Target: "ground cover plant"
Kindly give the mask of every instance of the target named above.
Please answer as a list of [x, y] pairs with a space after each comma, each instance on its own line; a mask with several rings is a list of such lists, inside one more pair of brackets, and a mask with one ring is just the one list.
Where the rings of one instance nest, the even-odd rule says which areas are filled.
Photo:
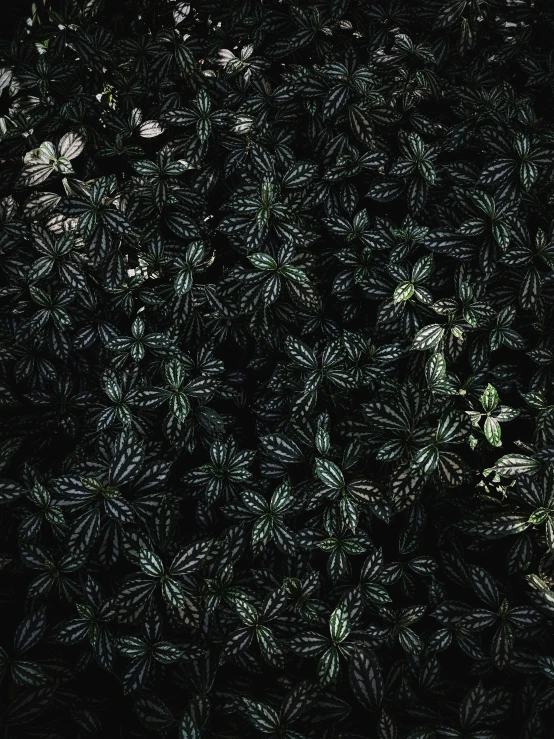
[[0, 44], [0, 395], [1, 733], [6, 739], [104, 737], [343, 739], [549, 739], [554, 725], [554, 228], [554, 5], [546, 0], [324, 0], [42, 1], [12, 11], [20, 20], [3, 29]]

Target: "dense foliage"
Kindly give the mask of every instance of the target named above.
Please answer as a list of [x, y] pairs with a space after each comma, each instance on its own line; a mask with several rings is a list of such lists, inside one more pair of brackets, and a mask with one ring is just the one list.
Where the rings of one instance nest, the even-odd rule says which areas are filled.
[[554, 111], [554, 5], [548, 0], [190, 0], [66, 0], [40, 3], [0, 45], [0, 484], [2, 736], [11, 739], [101, 736], [203, 739], [274, 736], [289, 739], [549, 738], [554, 724]]

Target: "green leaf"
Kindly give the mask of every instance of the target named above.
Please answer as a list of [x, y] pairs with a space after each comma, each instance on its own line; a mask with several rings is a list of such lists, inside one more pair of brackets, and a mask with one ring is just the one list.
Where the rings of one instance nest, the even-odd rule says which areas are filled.
[[270, 502], [270, 507], [272, 512], [277, 514], [282, 513], [294, 503], [294, 499], [290, 482], [286, 481], [277, 487], [272, 496]]
[[524, 514], [514, 513], [500, 513], [487, 520], [471, 524], [467, 529], [470, 534], [489, 539], [501, 538], [523, 532], [529, 527], [528, 517]]
[[485, 420], [484, 429], [485, 435], [488, 442], [492, 445], [498, 447], [502, 445], [501, 440], [501, 428], [499, 422], [494, 418], [488, 415]]
[[316, 632], [307, 631], [298, 636], [291, 638], [288, 643], [290, 648], [297, 654], [304, 657], [312, 657], [320, 655], [325, 649], [329, 647], [329, 640]]
[[100, 530], [100, 512], [97, 508], [83, 514], [71, 522], [71, 528], [67, 543], [69, 550], [74, 554], [83, 554], [91, 549], [99, 534]]
[[247, 717], [255, 728], [262, 733], [274, 733], [279, 730], [280, 722], [278, 713], [268, 705], [245, 698], [243, 700], [245, 705]]
[[270, 434], [260, 438], [260, 442], [265, 453], [269, 456], [285, 464], [298, 463], [302, 461], [303, 457], [302, 451], [295, 442], [283, 434]]
[[445, 377], [446, 373], [446, 361], [443, 354], [439, 353], [434, 353], [427, 361], [425, 368], [426, 377], [428, 384], [432, 387]]
[[400, 178], [384, 177], [380, 177], [373, 180], [369, 190], [365, 195], [378, 202], [389, 202], [398, 198], [401, 194], [404, 188], [404, 183]]
[[490, 218], [493, 218], [495, 214], [495, 204], [493, 198], [482, 190], [474, 190], [469, 193], [471, 199], [478, 209]]
[[289, 168], [282, 180], [282, 187], [292, 189], [304, 187], [313, 180], [317, 173], [317, 165], [305, 162], [307, 163], [299, 163]]
[[43, 182], [55, 171], [53, 166], [47, 163], [37, 162], [38, 163], [29, 164], [24, 167], [19, 178], [19, 184], [23, 187], [35, 187]]
[[175, 291], [179, 296], [183, 296], [191, 290], [193, 286], [193, 275], [191, 269], [187, 267], [179, 271], [174, 281], [174, 285]]
[[198, 570], [202, 565], [208, 561], [208, 556], [213, 546], [213, 542], [209, 540], [207, 541], [202, 541], [191, 544], [181, 550], [175, 557], [170, 566], [170, 572], [172, 576], [180, 576]]
[[357, 700], [367, 709], [374, 712], [378, 711], [382, 703], [384, 696], [384, 680], [378, 660], [373, 654], [365, 650], [358, 649], [354, 653], [349, 664], [349, 679], [351, 688]]
[[263, 270], [276, 270], [278, 266], [277, 262], [268, 254], [262, 253], [253, 254], [248, 256], [249, 261], [258, 269]]
[[395, 290], [393, 295], [393, 299], [395, 303], [399, 303], [410, 299], [414, 293], [414, 286], [412, 282], [404, 282], [399, 284]]
[[488, 384], [480, 399], [481, 404], [485, 412], [489, 413], [493, 411], [496, 407], [499, 401], [498, 393], [494, 387], [490, 384]]
[[451, 0], [442, 6], [435, 19], [435, 28], [446, 28], [453, 25], [462, 15], [467, 5], [468, 0]]
[[318, 665], [318, 678], [321, 685], [325, 686], [329, 685], [335, 681], [339, 672], [339, 655], [337, 647], [330, 647], [319, 660]]
[[86, 143], [85, 139], [82, 135], [75, 132], [70, 132], [62, 136], [58, 146], [59, 156], [71, 160], [79, 156], [82, 152]]
[[408, 628], [404, 628], [399, 631], [398, 637], [399, 643], [406, 652], [417, 655], [423, 651], [424, 647], [424, 642], [414, 631]]
[[537, 657], [537, 662], [540, 669], [549, 679], [554, 680], [554, 657], [546, 655], [541, 655]]
[[332, 612], [330, 619], [330, 628], [331, 638], [334, 644], [338, 644], [346, 639], [350, 631], [350, 623], [347, 611], [343, 607], [338, 607]]
[[132, 166], [135, 171], [139, 174], [145, 176], [155, 176], [160, 174], [160, 170], [157, 164], [148, 160], [141, 160], [139, 161], [133, 162]]
[[486, 692], [480, 683], [470, 690], [466, 695], [461, 703], [459, 713], [461, 726], [467, 729], [477, 724], [486, 714], [489, 707], [489, 703]]
[[301, 367], [312, 370], [317, 369], [317, 360], [312, 350], [308, 345], [294, 337], [288, 337], [285, 342], [285, 348], [292, 361]]
[[415, 336], [412, 344], [412, 348], [418, 350], [424, 350], [436, 347], [439, 344], [443, 337], [445, 332], [445, 328], [438, 324], [432, 324], [421, 329]]
[[526, 455], [516, 454], [510, 454], [504, 456], [497, 461], [493, 468], [503, 477], [516, 477], [523, 474], [532, 474], [538, 472], [542, 465], [535, 459]]
[[143, 548], [140, 553], [140, 566], [144, 573], [151, 577], [160, 578], [163, 576], [165, 569], [162, 561], [160, 557], [154, 553]]
[[194, 721], [189, 714], [185, 712], [182, 717], [179, 723], [178, 735], [179, 739], [201, 739], [201, 734]]
[[132, 434], [125, 432], [120, 434], [116, 442], [114, 450], [113, 461], [110, 468], [109, 479], [111, 485], [118, 486], [129, 482], [136, 477], [142, 466], [144, 455], [144, 451], [143, 444]]
[[434, 445], [428, 445], [417, 452], [412, 459], [412, 467], [418, 472], [426, 476], [432, 474], [436, 469], [439, 462], [439, 453], [437, 447]]
[[418, 259], [413, 268], [412, 273], [412, 281], [417, 282], [425, 280], [432, 274], [434, 267], [434, 258], [432, 254]]
[[329, 488], [336, 489], [343, 489], [345, 484], [343, 473], [337, 465], [331, 461], [321, 458], [317, 458], [315, 464], [315, 473], [320, 480]]
[[164, 130], [162, 126], [158, 121], [153, 120], [149, 120], [143, 122], [138, 129], [138, 133], [141, 137], [146, 138], [153, 138], [162, 134]]

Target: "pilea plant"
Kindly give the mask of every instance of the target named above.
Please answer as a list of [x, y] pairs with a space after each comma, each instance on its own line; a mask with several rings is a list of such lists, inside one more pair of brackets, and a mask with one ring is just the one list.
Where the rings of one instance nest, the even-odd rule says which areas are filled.
[[42, 0], [12, 8], [0, 41], [0, 589], [2, 595], [0, 732], [5, 739], [124, 738], [233, 739], [265, 736], [286, 739], [549, 739], [554, 725], [554, 271], [554, 59], [554, 6], [550, 0], [224, 0]]

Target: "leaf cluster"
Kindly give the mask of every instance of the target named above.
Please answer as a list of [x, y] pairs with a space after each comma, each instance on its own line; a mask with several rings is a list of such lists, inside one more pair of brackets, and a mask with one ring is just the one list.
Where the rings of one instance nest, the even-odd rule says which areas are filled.
[[5, 739], [60, 739], [99, 735], [126, 738], [232, 739], [268, 736], [283, 739], [549, 739], [554, 723], [554, 58], [554, 5], [546, 0], [315, 0], [189, 0], [40, 0], [0, 46], [0, 554], [2, 603], [0, 732]]

